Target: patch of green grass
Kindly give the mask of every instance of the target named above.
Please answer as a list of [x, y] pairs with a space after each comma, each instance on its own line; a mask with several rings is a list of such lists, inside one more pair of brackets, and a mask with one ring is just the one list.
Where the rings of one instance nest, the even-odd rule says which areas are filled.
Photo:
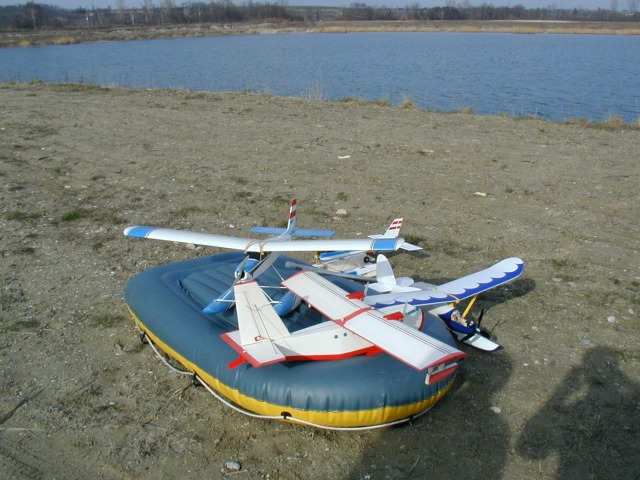
[[[430, 244], [429, 249], [430, 251], [435, 253], [437, 252], [445, 255], [451, 257], [457, 257], [468, 252], [471, 249], [467, 246], [466, 246], [455, 240], [451, 240], [447, 241], [442, 241], [435, 243]], [[417, 244], [413, 240], [409, 240], [406, 236], [405, 238], [411, 243]]]
[[589, 237], [583, 233], [582, 232], [578, 232], [567, 230], [566, 230], [561, 233], [562, 236], [571, 240], [580, 241], [584, 241], [589, 239]]
[[11, 211], [6, 213], [5, 214], [5, 219], [11, 221], [23, 221], [32, 220], [40, 218], [41, 214], [34, 212]]
[[22, 246], [17, 249], [17, 253], [20, 254], [31, 255], [35, 253], [36, 252], [35, 248], [28, 246]]
[[190, 214], [199, 213], [203, 213], [204, 211], [201, 207], [197, 206], [184, 206], [177, 211], [176, 210], [175, 215], [182, 217], [188, 216]]
[[615, 349], [615, 353], [619, 360], [623, 362], [633, 361], [640, 362], [640, 352], [620, 347]]
[[624, 304], [628, 304], [628, 299], [625, 291], [621, 289], [617, 288], [618, 289], [607, 291], [600, 291], [592, 293], [591, 298], [592, 304], [597, 305], [611, 307], [615, 306], [618, 303]]
[[89, 209], [79, 208], [65, 212], [61, 215], [60, 219], [65, 222], [70, 221], [74, 221], [79, 219], [91, 217], [92, 213]]
[[560, 258], [553, 258], [549, 260], [552, 266], [558, 269], [567, 268], [574, 266], [574, 262], [568, 259]]
[[236, 191], [238, 192], [234, 192], [233, 197], [238, 200], [250, 200], [251, 195], [252, 197], [252, 192], [250, 191]]
[[288, 200], [281, 195], [278, 194], [271, 197], [270, 202], [273, 203], [278, 204], [289, 203], [290, 200]]
[[244, 177], [242, 177], [234, 175], [229, 180], [240, 185], [244, 185], [248, 184], [248, 180]]
[[40, 325], [39, 321], [34, 319], [29, 320], [21, 320], [17, 321], [8, 327], [7, 330], [14, 332], [29, 331], [36, 330]]

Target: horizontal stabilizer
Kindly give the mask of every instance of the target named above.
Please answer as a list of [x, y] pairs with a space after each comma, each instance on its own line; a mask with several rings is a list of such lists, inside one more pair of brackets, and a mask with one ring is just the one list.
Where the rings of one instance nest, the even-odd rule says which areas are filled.
[[232, 288], [234, 288], [236, 302], [236, 311], [242, 346], [261, 342], [265, 340], [278, 340], [289, 335], [290, 333], [277, 313], [262, 289], [255, 280], [238, 283]]
[[283, 361], [287, 359], [272, 341], [289, 336], [289, 332], [269, 301], [265, 294], [255, 280], [238, 283], [233, 287], [236, 301], [236, 308], [239, 330], [220, 335], [226, 342], [254, 367], [262, 366]]
[[270, 341], [266, 341], [244, 345], [240, 344], [240, 332], [237, 330], [220, 335], [242, 358], [243, 358], [256, 368], [280, 362], [285, 361], [286, 357], [282, 354], [275, 344]]
[[412, 244], [405, 241], [403, 243], [400, 248], [403, 250], [408, 251], [415, 251], [422, 250], [422, 247], [415, 245]]

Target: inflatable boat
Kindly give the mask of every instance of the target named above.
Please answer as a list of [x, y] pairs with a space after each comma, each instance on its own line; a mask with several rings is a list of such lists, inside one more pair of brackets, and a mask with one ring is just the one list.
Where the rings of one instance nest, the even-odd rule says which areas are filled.
[[[356, 355], [341, 359], [312, 361], [284, 361], [256, 368], [249, 363], [238, 363], [238, 354], [223, 337], [239, 328], [235, 307], [215, 313], [204, 313], [211, 300], [224, 294], [237, 278], [237, 269], [245, 257], [243, 252], [231, 252], [164, 265], [141, 272], [126, 285], [125, 300], [135, 322], [154, 345], [181, 364], [227, 404], [252, 415], [335, 429], [358, 429], [390, 425], [410, 420], [426, 412], [450, 390], [456, 377], [455, 369], [442, 372], [432, 384], [425, 383], [425, 372], [414, 368], [386, 353]], [[280, 283], [298, 272], [300, 261], [281, 255], [271, 268], [260, 276], [259, 282], [274, 302], [287, 293]], [[288, 330], [293, 332], [329, 321], [320, 313], [303, 302], [281, 317]], [[428, 335], [452, 347], [456, 344], [442, 321], [427, 315], [420, 329]], [[341, 277], [327, 277], [344, 291], [356, 294], [363, 291], [363, 284]]]

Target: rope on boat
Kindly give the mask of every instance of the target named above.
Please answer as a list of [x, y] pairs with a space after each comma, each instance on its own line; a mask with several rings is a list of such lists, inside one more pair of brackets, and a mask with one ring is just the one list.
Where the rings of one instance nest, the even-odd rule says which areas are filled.
[[287, 413], [272, 416], [259, 414], [247, 410], [236, 405], [215, 391], [198, 375], [194, 372], [181, 370], [170, 364], [159, 351], [146, 333], [143, 333], [144, 338], [151, 347], [160, 360], [173, 371], [180, 374], [192, 376], [215, 398], [225, 405], [237, 412], [253, 418], [269, 420], [285, 420], [290, 422], [314, 427], [327, 430], [342, 431], [363, 431], [384, 428], [409, 422], [423, 415], [428, 412], [430, 408], [410, 417], [403, 419], [377, 425], [356, 427], [332, 427], [318, 424], [297, 418]]
[[194, 372], [181, 370], [177, 368], [170, 364], [158, 350], [148, 335], [144, 332], [144, 339], [151, 347], [161, 361], [173, 371], [180, 374], [193, 376], [196, 375]]

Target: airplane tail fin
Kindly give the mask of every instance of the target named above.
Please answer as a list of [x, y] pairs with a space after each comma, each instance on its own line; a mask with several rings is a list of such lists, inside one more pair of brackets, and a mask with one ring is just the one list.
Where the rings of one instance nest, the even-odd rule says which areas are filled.
[[289, 214], [286, 228], [274, 227], [254, 227], [250, 230], [253, 232], [279, 236], [281, 238], [286, 239], [293, 236], [306, 236], [331, 237], [335, 235], [335, 231], [308, 229], [297, 229], [297, 209], [298, 201], [294, 198], [290, 204]]
[[293, 198], [290, 204], [289, 216], [287, 224], [287, 228], [284, 235], [288, 234], [291, 235], [295, 232], [296, 228], [297, 220], [297, 199]]
[[379, 285], [388, 288], [388, 291], [392, 291], [397, 284], [396, 278], [394, 274], [390, 263], [384, 255], [380, 254], [377, 256], [376, 267], [376, 280]]
[[[369, 235], [369, 238], [377, 239], [386, 238], [395, 238], [399, 237], [401, 226], [402, 228], [403, 218], [395, 218], [392, 222], [387, 229], [384, 234], [377, 234]], [[412, 244], [405, 241], [400, 247], [400, 248], [404, 250], [409, 251], [421, 250], [422, 248], [418, 246]]]
[[397, 238], [399, 235], [403, 220], [403, 218], [395, 218], [392, 222], [387, 229], [384, 234], [375, 234], [369, 235], [369, 238], [377, 239], [382, 238]]
[[376, 261], [376, 279], [377, 285], [386, 291], [390, 292], [409, 291], [416, 290], [410, 286], [413, 284], [413, 278], [405, 277], [396, 278], [389, 260], [382, 254], [378, 254]]

